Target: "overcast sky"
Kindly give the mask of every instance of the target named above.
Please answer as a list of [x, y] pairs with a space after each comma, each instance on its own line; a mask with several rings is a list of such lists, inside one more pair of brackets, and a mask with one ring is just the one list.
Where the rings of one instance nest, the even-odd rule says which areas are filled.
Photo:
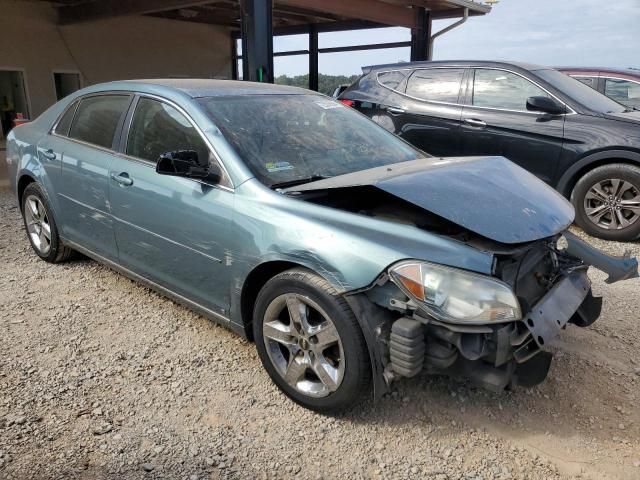
[[[437, 39], [434, 44], [434, 59], [493, 59], [521, 61], [550, 65], [573, 65], [623, 67], [640, 67], [640, 0], [501, 0], [488, 15], [469, 19], [467, 23]], [[327, 54], [320, 54], [320, 72], [326, 74], [349, 74], [360, 73], [360, 66], [409, 60], [409, 48]], [[320, 47], [336, 46], [409, 40], [409, 31], [400, 27], [369, 30], [320, 34]], [[298, 75], [308, 73], [308, 56], [275, 58], [275, 74]], [[275, 37], [274, 51], [307, 49], [307, 35], [298, 36]], [[433, 26], [434, 33], [452, 21], [437, 21]]]

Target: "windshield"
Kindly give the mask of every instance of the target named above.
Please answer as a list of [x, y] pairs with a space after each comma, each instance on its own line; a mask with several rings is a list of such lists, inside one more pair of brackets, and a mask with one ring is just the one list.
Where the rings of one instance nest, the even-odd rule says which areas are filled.
[[575, 79], [556, 70], [550, 69], [545, 69], [541, 70], [536, 70], [535, 74], [580, 104], [594, 111], [601, 113], [620, 113], [625, 111], [626, 107], [603, 95], [592, 88]]
[[317, 95], [287, 95], [273, 94], [202, 98], [198, 100], [226, 139], [256, 176], [267, 186], [277, 187], [349, 173], [371, 168], [416, 159], [425, 155], [351, 108], [331, 99]]

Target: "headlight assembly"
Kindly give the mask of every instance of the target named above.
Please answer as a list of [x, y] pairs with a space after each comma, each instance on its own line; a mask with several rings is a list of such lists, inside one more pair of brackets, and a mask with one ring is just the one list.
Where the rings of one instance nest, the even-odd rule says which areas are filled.
[[510, 287], [499, 280], [483, 275], [472, 273], [462, 270], [419, 261], [406, 261], [391, 267], [389, 271], [391, 278], [398, 287], [428, 313], [439, 320], [457, 323], [496, 323], [521, 319], [521, 310], [518, 301]]

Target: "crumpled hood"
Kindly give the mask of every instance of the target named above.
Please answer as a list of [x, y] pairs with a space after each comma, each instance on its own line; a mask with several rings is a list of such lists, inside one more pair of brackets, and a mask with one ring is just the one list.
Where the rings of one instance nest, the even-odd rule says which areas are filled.
[[284, 192], [298, 192], [371, 185], [444, 218], [480, 235], [498, 242], [510, 244], [534, 241], [564, 231], [574, 220], [574, 209], [569, 202], [553, 189], [530, 173], [503, 157], [455, 157], [451, 158], [427, 158], [359, 171], [289, 188]]

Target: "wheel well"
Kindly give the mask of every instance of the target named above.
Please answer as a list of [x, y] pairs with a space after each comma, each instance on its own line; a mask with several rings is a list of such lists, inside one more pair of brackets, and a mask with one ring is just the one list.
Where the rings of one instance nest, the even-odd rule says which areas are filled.
[[241, 294], [241, 314], [247, 338], [253, 340], [252, 324], [255, 301], [259, 292], [269, 279], [282, 272], [293, 268], [303, 266], [293, 262], [281, 261], [271, 261], [259, 265], [249, 273], [244, 283]]
[[20, 210], [22, 210], [22, 198], [24, 191], [28, 185], [36, 181], [35, 180], [35, 179], [28, 175], [24, 175], [19, 179], [18, 183], [18, 187], [17, 189], [19, 205]]
[[567, 198], [571, 200], [571, 197], [575, 186], [579, 180], [583, 176], [589, 171], [604, 165], [625, 164], [640, 167], [640, 163], [628, 159], [611, 157], [613, 158], [603, 158], [589, 163], [576, 172], [567, 183], [562, 194]]

